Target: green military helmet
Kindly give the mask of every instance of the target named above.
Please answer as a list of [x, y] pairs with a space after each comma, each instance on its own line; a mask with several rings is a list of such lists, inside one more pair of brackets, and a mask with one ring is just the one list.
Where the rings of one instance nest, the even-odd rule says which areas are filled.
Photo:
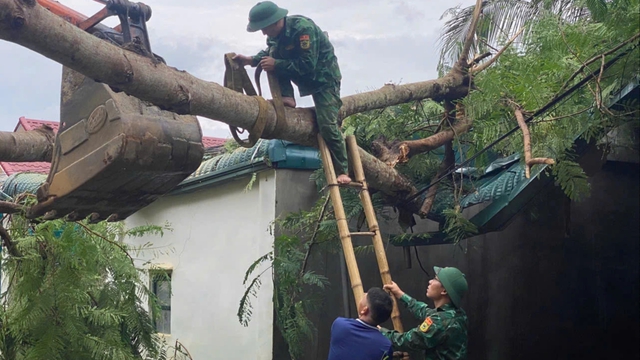
[[278, 21], [286, 16], [288, 12], [288, 10], [279, 7], [274, 3], [270, 1], [262, 1], [264, 2], [259, 2], [253, 7], [251, 9], [249, 13], [249, 22], [247, 26], [247, 32], [254, 32], [262, 29]]
[[459, 307], [461, 300], [467, 292], [468, 288], [467, 282], [464, 274], [459, 269], [452, 267], [441, 268], [434, 265], [434, 270], [439, 280], [447, 292], [451, 300], [455, 306]]

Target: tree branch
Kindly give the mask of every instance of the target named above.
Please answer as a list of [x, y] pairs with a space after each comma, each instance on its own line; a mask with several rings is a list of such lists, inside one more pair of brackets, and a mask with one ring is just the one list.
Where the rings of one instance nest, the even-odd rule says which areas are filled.
[[0, 221], [0, 237], [2, 240], [3, 245], [7, 250], [8, 254], [14, 257], [21, 257], [22, 255], [18, 249], [16, 248], [15, 244], [12, 240], [10, 235], [7, 230], [3, 227], [2, 223]]
[[590, 110], [593, 109], [593, 106], [590, 106], [586, 108], [577, 112], [571, 114], [554, 117], [551, 118], [538, 121], [535, 121], [535, 123], [551, 122], [559, 120], [565, 118], [573, 117]]
[[21, 204], [3, 201], [0, 201], [0, 213], [11, 214], [21, 212], [25, 210], [25, 207]]
[[[472, 120], [468, 118], [462, 113], [456, 115], [456, 120], [453, 125], [435, 134], [423, 139], [399, 142], [385, 151], [381, 152], [385, 155], [378, 158], [390, 166], [394, 166], [395, 164], [407, 162], [412, 156], [434, 150], [442, 146], [456, 137], [468, 131], [472, 124]], [[445, 107], [445, 116], [453, 110], [452, 106], [448, 111]], [[447, 101], [445, 105], [451, 103]]]
[[531, 158], [531, 151], [530, 134], [529, 129], [524, 119], [521, 107], [514, 103], [513, 104], [514, 110], [517, 121], [522, 131], [523, 135], [525, 163], [525, 174], [526, 178], [530, 178], [530, 170], [533, 165], [538, 164], [553, 164], [556, 162], [552, 159], [548, 158]]
[[312, 236], [309, 242], [309, 246], [304, 257], [299, 277], [302, 276], [305, 272], [309, 256], [312, 248], [315, 244], [315, 239], [317, 235], [320, 225], [326, 211], [328, 204], [330, 200], [330, 196], [327, 196], [324, 203], [319, 216]]
[[490, 56], [491, 56], [491, 52], [486, 52], [482, 54], [475, 56], [473, 60], [469, 63], [469, 67], [475, 66], [476, 65], [481, 61]]
[[453, 148], [453, 141], [449, 141], [445, 143], [445, 153], [444, 158], [436, 174], [432, 179], [430, 186], [427, 192], [426, 197], [421, 207], [419, 215], [422, 217], [426, 217], [431, 210], [437, 193], [438, 188], [438, 184], [433, 183], [442, 176], [454, 166], [455, 158], [455, 154]]
[[489, 60], [488, 61], [473, 68], [471, 70], [472, 73], [476, 74], [484, 70], [493, 64], [515, 40], [524, 30], [526, 28], [523, 26], [507, 43], [499, 52]]
[[[620, 49], [624, 46], [640, 38], [640, 32], [634, 35], [628, 39], [619, 44], [615, 47], [601, 54], [596, 55], [582, 64], [569, 78], [562, 86], [558, 91], [557, 94], [560, 94], [571, 82], [574, 79], [589, 65], [601, 59], [601, 57], [612, 54], [613, 53]], [[562, 33], [563, 37], [564, 39], [564, 33]]]
[[474, 10], [472, 21], [468, 31], [460, 58], [458, 61], [459, 66], [468, 66], [467, 62], [469, 55], [470, 50], [473, 43], [473, 38], [474, 38], [480, 14], [482, 10], [482, 0], [477, 0]]

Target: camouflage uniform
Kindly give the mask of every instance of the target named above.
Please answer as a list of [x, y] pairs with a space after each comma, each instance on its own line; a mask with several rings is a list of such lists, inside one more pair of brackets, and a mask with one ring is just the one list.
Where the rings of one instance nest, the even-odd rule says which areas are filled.
[[426, 360], [441, 360], [466, 359], [467, 339], [467, 317], [464, 311], [449, 303], [437, 309], [431, 309], [425, 304], [414, 299], [405, 293], [400, 299], [411, 313], [423, 322], [420, 326], [403, 333], [382, 328], [381, 332], [391, 340], [395, 351], [423, 351]]
[[253, 57], [252, 66], [256, 67], [263, 56], [272, 56], [275, 60], [275, 73], [278, 78], [283, 97], [294, 97], [292, 82], [298, 86], [300, 96], [312, 95], [316, 110], [316, 118], [319, 131], [331, 152], [335, 169], [337, 174], [346, 174], [348, 170], [348, 163], [345, 142], [338, 124], [338, 112], [342, 105], [340, 95], [341, 75], [334, 49], [327, 36], [311, 19], [299, 15], [285, 16], [285, 24], [282, 33], [276, 38], [267, 37], [267, 49], [260, 52]]

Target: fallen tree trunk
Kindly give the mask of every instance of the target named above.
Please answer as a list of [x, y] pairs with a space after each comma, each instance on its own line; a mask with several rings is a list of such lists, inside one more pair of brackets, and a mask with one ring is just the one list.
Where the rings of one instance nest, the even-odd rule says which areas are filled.
[[0, 132], [0, 161], [30, 162], [39, 161], [43, 161], [50, 162], [52, 157], [54, 134], [53, 129], [47, 126], [42, 127], [31, 131], [15, 132]]
[[[0, 38], [24, 46], [95, 80], [102, 82], [136, 97], [176, 113], [198, 115], [223, 122], [241, 128], [250, 129], [256, 120], [259, 108], [257, 99], [226, 88], [216, 83], [199, 79], [184, 71], [178, 70], [148, 58], [110, 44], [81, 30], [37, 4], [35, 0], [0, 0]], [[469, 78], [466, 71], [458, 65], [447, 75], [440, 79], [401, 85], [387, 85], [377, 90], [344, 97], [340, 114], [341, 118], [357, 113], [423, 99], [450, 100], [461, 98], [467, 94]], [[312, 108], [286, 109], [286, 123], [278, 125], [280, 132], [274, 133], [276, 122], [275, 109], [269, 108], [263, 138], [268, 139], [277, 138], [317, 148], [314, 112]], [[368, 183], [388, 196], [399, 198], [411, 195], [417, 191], [410, 182], [395, 170], [361, 149], [360, 151]], [[407, 207], [417, 214], [422, 200], [417, 199]]]

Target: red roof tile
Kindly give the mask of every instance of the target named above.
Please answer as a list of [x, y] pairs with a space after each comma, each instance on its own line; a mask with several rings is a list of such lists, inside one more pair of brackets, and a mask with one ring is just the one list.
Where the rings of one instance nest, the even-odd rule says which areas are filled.
[[54, 133], [57, 133], [59, 126], [59, 122], [40, 120], [33, 119], [29, 119], [24, 117], [20, 117], [17, 125], [14, 131], [17, 131], [20, 125], [27, 131], [34, 130], [41, 127], [41, 126], [46, 125], [50, 126], [54, 131]]
[[35, 173], [48, 174], [50, 167], [50, 162], [0, 162], [0, 165], [4, 171], [7, 175], [11, 175], [16, 173], [29, 172]]
[[210, 137], [203, 136], [202, 141], [203, 144], [205, 148], [209, 148], [213, 147], [222, 146], [228, 140], [224, 138]]

